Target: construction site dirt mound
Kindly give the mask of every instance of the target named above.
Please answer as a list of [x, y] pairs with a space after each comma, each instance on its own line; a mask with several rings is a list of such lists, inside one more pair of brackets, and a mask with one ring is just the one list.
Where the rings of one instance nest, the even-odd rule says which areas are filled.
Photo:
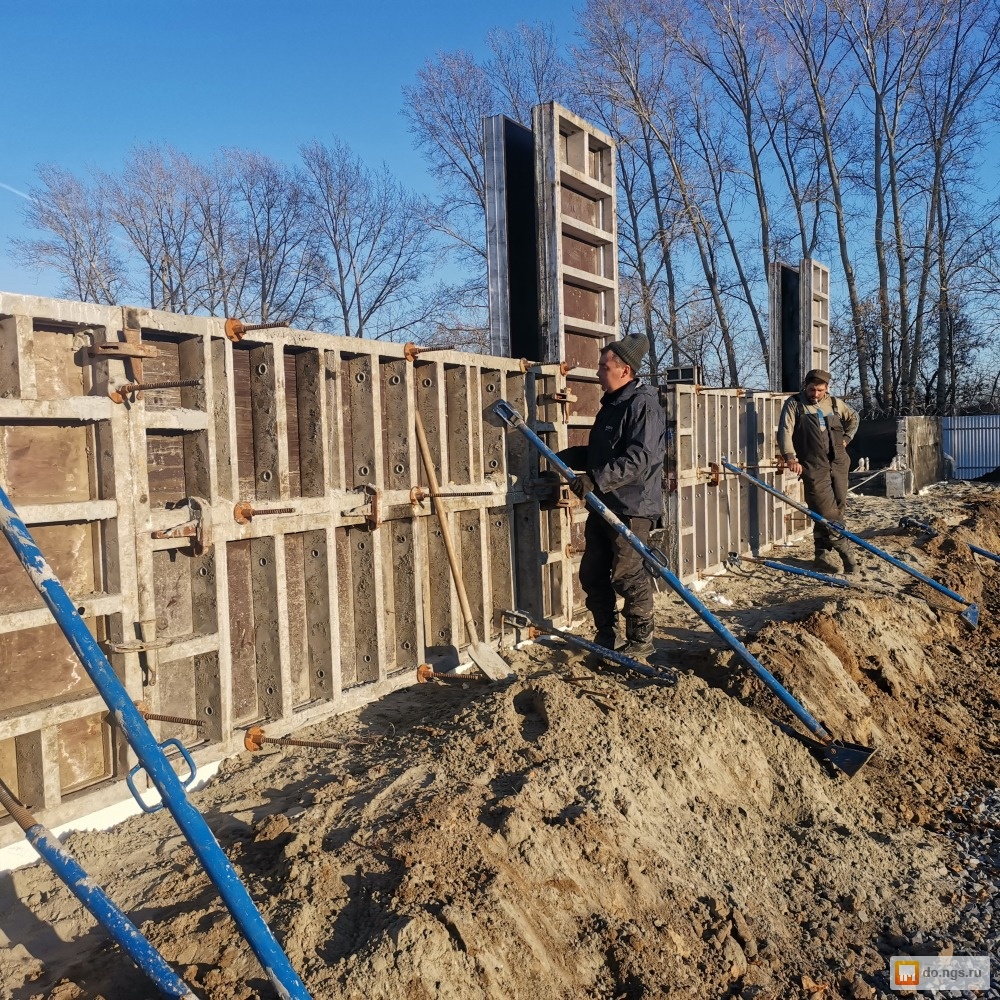
[[[676, 670], [676, 685], [658, 684], [605, 667], [554, 641], [508, 650], [516, 681], [416, 684], [364, 709], [297, 734], [313, 738], [382, 737], [338, 752], [287, 747], [233, 758], [195, 799], [315, 998], [359, 1000], [569, 1000], [573, 998], [862, 998], [889, 995], [886, 958], [893, 954], [981, 953], [998, 945], [996, 873], [971, 856], [966, 833], [993, 799], [1000, 742], [1000, 566], [971, 552], [968, 543], [1000, 551], [1000, 494], [988, 485], [941, 489], [902, 502], [867, 496], [854, 502], [851, 521], [875, 544], [980, 605], [976, 630], [959, 619], [960, 605], [865, 552], [855, 588], [841, 590], [750, 564], [703, 583], [698, 595], [836, 738], [879, 748], [855, 778], [829, 769], [793, 731], [803, 727], [759, 680], [670, 593], [657, 595], [657, 659]], [[73, 834], [66, 845], [201, 997], [222, 1000], [272, 997], [272, 989], [168, 814], [132, 818], [110, 831]], [[6, 875], [1, 895], [0, 982], [10, 1000], [143, 997], [157, 993], [112, 946], [54, 875], [38, 864]], [[937, 536], [897, 527], [903, 514], [933, 521]], [[776, 557], [805, 566], [812, 548], [804, 543]]]

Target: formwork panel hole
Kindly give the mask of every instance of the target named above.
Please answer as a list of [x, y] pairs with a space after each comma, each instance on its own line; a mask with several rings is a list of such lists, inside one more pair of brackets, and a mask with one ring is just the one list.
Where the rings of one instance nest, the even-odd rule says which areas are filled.
[[214, 711], [213, 707], [209, 705], [204, 707], [204, 713], [206, 716], [210, 716], [214, 715]]
[[265, 363], [261, 363], [256, 366], [256, 371], [258, 375], [263, 376], [267, 374], [268, 370], [268, 365]]
[[367, 378], [366, 373], [360, 371], [356, 373], [355, 378], [356, 382], [361, 383], [365, 382]]
[[205, 566], [198, 569], [198, 575], [205, 578], [208, 574], [208, 570]]
[[316, 678], [320, 679], [325, 678], [325, 670], [319, 669], [315, 671]]
[[86, 610], [84, 606], [78, 606], [76, 609], [77, 614], [82, 617], [86, 615]]
[[275, 692], [274, 686], [268, 685], [265, 689], [265, 693], [268, 695], [273, 695]]
[[315, 558], [319, 557], [320, 553], [319, 549], [314, 548], [312, 549], [311, 550], [311, 557]]
[[497, 387], [495, 383], [488, 383], [486, 387], [486, 391], [491, 394], [496, 392]]
[[365, 654], [363, 657], [363, 662], [368, 663], [370, 663], [372, 658], [369, 654]]
[[405, 641], [401, 643], [401, 648], [408, 651], [411, 647], [411, 643], [409, 641]]
[[260, 479], [266, 483], [271, 481], [272, 477], [272, 473], [268, 470], [264, 470], [260, 475]]
[[260, 557], [258, 562], [261, 567], [264, 567], [268, 565], [268, 561], [266, 557]]
[[364, 551], [366, 547], [366, 543], [364, 541], [360, 541], [357, 546], [358, 550]]
[[496, 469], [500, 466], [498, 460], [494, 459], [488, 463], [490, 469]]
[[424, 378], [421, 383], [424, 388], [429, 388], [433, 386], [433, 380], [429, 378]]
[[401, 463], [397, 463], [394, 467], [394, 471], [396, 474], [400, 474], [404, 472], [404, 467]]
[[389, 385], [394, 386], [400, 384], [401, 380], [400, 376], [393, 374], [388, 380]]

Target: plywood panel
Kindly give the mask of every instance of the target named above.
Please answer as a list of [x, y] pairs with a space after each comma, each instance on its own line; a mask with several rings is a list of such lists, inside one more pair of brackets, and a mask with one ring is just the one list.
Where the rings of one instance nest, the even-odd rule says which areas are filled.
[[149, 431], [146, 438], [149, 491], [150, 504], [155, 507], [162, 507], [169, 503], [175, 503], [188, 495], [185, 472], [184, 435], [180, 432]]
[[251, 500], [255, 498], [255, 463], [254, 454], [252, 404], [250, 381], [250, 357], [249, 346], [235, 345], [232, 352], [233, 362], [233, 380], [237, 428], [237, 461], [239, 492], [241, 499]]
[[[182, 378], [179, 354], [178, 340], [161, 337], [144, 330], [142, 336], [144, 347], [156, 351], [156, 357], [143, 359], [143, 382], [166, 381], [177, 381]], [[181, 389], [177, 388], [146, 390], [141, 395], [147, 410], [157, 410], [182, 407]]]
[[[93, 686], [79, 659], [70, 646], [59, 626], [55, 623], [8, 633], [0, 637], [0, 683], [4, 692], [4, 707], [11, 709], [69, 695], [81, 695], [93, 691]], [[93, 630], [93, 619], [85, 619], [85, 623]]]
[[152, 553], [154, 590], [157, 617], [156, 622], [157, 637], [188, 637], [193, 631], [192, 592], [190, 569], [190, 559], [176, 550], [160, 550]]
[[85, 394], [83, 372], [77, 357], [78, 347], [72, 334], [36, 330], [32, 336], [36, 374], [37, 398], [41, 400], [63, 399]]
[[603, 308], [600, 293], [564, 281], [563, 292], [565, 315], [569, 318], [574, 318], [593, 323], [604, 323]]
[[61, 751], [60, 760], [60, 782], [64, 794], [104, 779], [110, 775], [109, 744], [110, 734], [102, 713], [61, 724], [58, 728]]
[[284, 536], [285, 556], [285, 589], [288, 612], [289, 647], [294, 703], [300, 705], [310, 700], [310, 687], [309, 652], [307, 638], [304, 550], [302, 534], [289, 534]]
[[85, 501], [95, 497], [90, 477], [90, 452], [93, 435], [85, 425], [61, 426], [50, 424], [6, 425], [2, 428], [2, 450], [6, 460], [5, 473], [8, 493], [14, 505], [53, 502]]
[[[31, 535], [57, 576], [71, 595], [86, 595], [96, 591], [94, 547], [95, 524], [87, 523], [60, 525], [37, 525], [30, 528]], [[0, 544], [0, 613], [23, 610], [44, 606], [41, 597], [9, 545], [4, 542]]]
[[227, 546], [227, 565], [228, 571], [230, 650], [232, 669], [231, 685], [234, 721], [245, 722], [257, 718], [256, 671], [254, 610], [250, 571], [251, 549], [249, 540], [230, 541]]
[[600, 223], [600, 212], [599, 201], [565, 187], [563, 187], [561, 193], [561, 209], [563, 214], [572, 219], [597, 227]]
[[285, 350], [283, 357], [285, 384], [285, 400], [289, 477], [289, 495], [294, 497], [302, 495], [301, 481], [299, 404], [297, 382], [296, 354]]

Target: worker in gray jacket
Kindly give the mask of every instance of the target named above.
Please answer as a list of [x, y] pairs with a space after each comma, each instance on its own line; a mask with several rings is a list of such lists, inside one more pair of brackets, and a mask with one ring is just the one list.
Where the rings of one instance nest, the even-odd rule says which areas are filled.
[[[645, 544], [663, 514], [662, 469], [665, 453], [665, 414], [656, 389], [642, 384], [636, 376], [650, 345], [645, 335], [632, 334], [602, 349], [597, 373], [604, 393], [587, 445], [566, 449], [558, 456], [580, 474], [570, 487], [579, 498], [592, 491]], [[590, 511], [585, 527], [585, 549], [580, 568], [580, 580], [596, 629], [595, 642], [605, 648], [616, 649], [618, 620], [617, 599], [622, 596], [626, 643], [622, 648], [629, 656], [640, 657], [653, 653], [653, 585], [639, 553], [596, 512]]]
[[[846, 448], [857, 432], [859, 415], [843, 400], [829, 395], [830, 372], [814, 368], [807, 373], [802, 391], [786, 400], [780, 415], [778, 433], [780, 450], [791, 472], [802, 476], [806, 504], [811, 510], [832, 522], [844, 523], [848, 488], [850, 461]], [[815, 568], [828, 572], [837, 572], [841, 568], [833, 553], [838, 553], [846, 573], [853, 573], [857, 568], [850, 542], [817, 522], [814, 526]]]

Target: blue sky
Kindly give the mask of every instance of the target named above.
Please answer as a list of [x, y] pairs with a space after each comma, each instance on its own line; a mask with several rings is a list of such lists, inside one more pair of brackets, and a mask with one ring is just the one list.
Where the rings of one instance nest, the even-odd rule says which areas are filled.
[[464, 48], [482, 55], [484, 35], [493, 27], [513, 28], [519, 21], [551, 21], [564, 42], [573, 30], [573, 4], [567, 0], [509, 0], [496, 6], [451, 0], [336, 2], [289, 0], [285, 3], [176, 0], [96, 0], [90, 4], [40, 1], [5, 3], [2, 18], [3, 64], [0, 70], [0, 102], [4, 136], [0, 157], [0, 290], [53, 295], [57, 279], [17, 268], [8, 255], [9, 238], [29, 235], [22, 222], [23, 193], [33, 184], [36, 164], [53, 162], [81, 175], [89, 166], [117, 170], [133, 145], [150, 142], [170, 144], [198, 159], [226, 146], [245, 146], [290, 162], [303, 142], [340, 136], [371, 166], [384, 162], [406, 184], [428, 192], [430, 184], [400, 113], [403, 86], [413, 82], [418, 68], [437, 52]]

